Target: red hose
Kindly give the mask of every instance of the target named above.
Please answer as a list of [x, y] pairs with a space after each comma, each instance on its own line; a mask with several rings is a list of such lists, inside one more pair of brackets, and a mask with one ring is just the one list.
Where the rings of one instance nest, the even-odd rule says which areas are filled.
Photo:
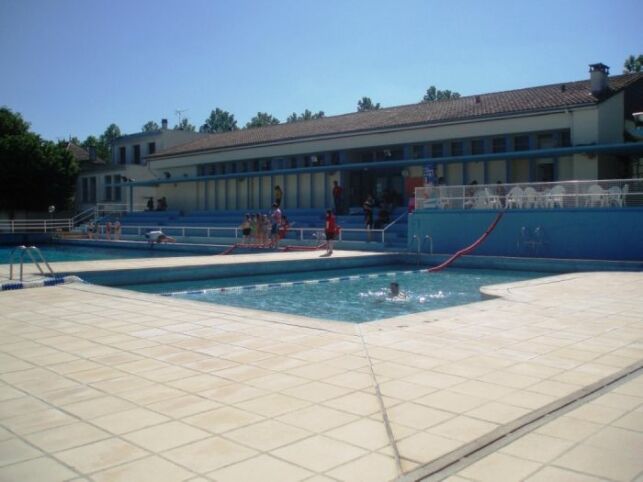
[[479, 239], [467, 247], [460, 250], [453, 255], [445, 261], [439, 265], [431, 268], [427, 269], [428, 272], [436, 272], [441, 270], [447, 267], [455, 261], [459, 257], [469, 253], [478, 247], [487, 237], [495, 228], [498, 223], [504, 214], [504, 211], [500, 211], [497, 215], [495, 219], [492, 223]]

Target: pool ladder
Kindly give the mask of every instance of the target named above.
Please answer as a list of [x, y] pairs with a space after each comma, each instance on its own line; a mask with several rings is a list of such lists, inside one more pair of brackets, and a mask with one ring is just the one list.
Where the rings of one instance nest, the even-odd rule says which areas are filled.
[[432, 256], [433, 252], [433, 239], [431, 235], [426, 235], [421, 240], [417, 235], [413, 235], [412, 242], [416, 243], [417, 249], [417, 260], [419, 265], [420, 259], [422, 252], [423, 254], [424, 246], [428, 240], [429, 243], [430, 250], [429, 252]]
[[[48, 274], [51, 276], [55, 276], [55, 274], [39, 249], [35, 246], [30, 246], [28, 247], [21, 245], [12, 250], [9, 261], [10, 267], [9, 279], [13, 280], [14, 257], [18, 256], [20, 265], [20, 281], [23, 281], [23, 271], [25, 254], [27, 254], [31, 260], [33, 264], [35, 264], [41, 274], [45, 276]], [[48, 271], [47, 273], [42, 269], [41, 262], [45, 265]], [[37, 256], [33, 256], [35, 252]]]

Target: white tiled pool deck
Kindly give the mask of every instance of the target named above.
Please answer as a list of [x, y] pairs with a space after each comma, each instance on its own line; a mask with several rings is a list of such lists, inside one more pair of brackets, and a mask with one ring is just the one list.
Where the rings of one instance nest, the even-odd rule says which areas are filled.
[[[81, 480], [112, 481], [382, 481], [448, 477], [451, 481], [546, 480], [634, 480], [643, 476], [643, 347], [643, 273], [590, 273], [559, 276], [485, 289], [501, 297], [474, 304], [358, 325], [214, 305], [82, 284], [0, 292], [0, 480], [30, 481]], [[292, 259], [289, 254], [260, 254], [268, 259]], [[298, 258], [320, 253], [296, 253]]]

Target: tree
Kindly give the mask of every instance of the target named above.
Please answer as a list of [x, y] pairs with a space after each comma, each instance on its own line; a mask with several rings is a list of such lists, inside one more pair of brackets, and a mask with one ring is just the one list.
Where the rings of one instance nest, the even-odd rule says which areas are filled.
[[175, 125], [172, 130], [180, 130], [190, 132], [195, 132], [196, 130], [195, 126], [189, 123], [189, 122], [187, 118], [183, 118], [180, 122], [180, 123]]
[[160, 129], [159, 125], [156, 122], [152, 121], [148, 121], [147, 123], [143, 125], [142, 130], [142, 132], [151, 132], [156, 131]]
[[237, 123], [233, 115], [226, 111], [221, 110], [220, 108], [217, 108], [211, 112], [210, 116], [206, 120], [204, 124], [200, 127], [199, 131], [203, 133], [218, 133], [238, 130]]
[[0, 167], [2, 171], [0, 178], [0, 209], [12, 212], [18, 210], [45, 211], [51, 203], [61, 209], [67, 208], [74, 192], [78, 168], [77, 162], [66, 148], [66, 142], [56, 144], [41, 139], [37, 134], [29, 132], [29, 124], [24, 121], [20, 115], [6, 108], [0, 108]]
[[380, 104], [381, 103], [373, 104], [372, 100], [368, 97], [362, 97], [359, 101], [358, 99], [357, 108], [357, 112], [363, 112], [373, 110], [379, 110], [380, 108]]
[[30, 124], [23, 120], [22, 116], [18, 113], [14, 113], [9, 109], [3, 106], [0, 110], [0, 139], [6, 136], [27, 134]]
[[323, 111], [318, 111], [317, 113], [313, 113], [309, 110], [307, 108], [302, 114], [298, 115], [294, 112], [287, 118], [286, 122], [289, 123], [323, 118], [325, 115]]
[[432, 85], [427, 90], [421, 102], [430, 102], [438, 100], [456, 99], [462, 96], [457, 92], [453, 92], [449, 90], [440, 90], [436, 89], [436, 87]]
[[271, 125], [275, 125], [280, 123], [279, 119], [278, 119], [267, 113], [262, 112], [258, 112], [256, 116], [254, 116], [247, 124], [246, 122], [245, 128], [249, 128], [262, 127]]
[[639, 55], [636, 58], [634, 55], [630, 55], [624, 62], [624, 68], [623, 73], [630, 73], [641, 72], [643, 68], [643, 55]]

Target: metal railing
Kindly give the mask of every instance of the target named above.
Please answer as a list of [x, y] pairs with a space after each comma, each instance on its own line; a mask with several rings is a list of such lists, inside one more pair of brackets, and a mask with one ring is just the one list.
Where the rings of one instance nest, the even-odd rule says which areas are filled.
[[[210, 226], [150, 225], [132, 225], [124, 224], [121, 228], [122, 235], [137, 236], [142, 236], [149, 231], [160, 230], [169, 235], [183, 238], [190, 237], [213, 238], [219, 237], [232, 238], [238, 240], [243, 238], [240, 227]], [[341, 228], [337, 241], [373, 241], [373, 238], [380, 239], [384, 242], [386, 233], [385, 229]], [[303, 241], [320, 240], [325, 238], [323, 227], [311, 227], [303, 228], [291, 227], [284, 241], [293, 240]], [[97, 238], [106, 237], [105, 225], [97, 225]], [[354, 238], [347, 233], [356, 233], [355, 240], [346, 238]]]
[[[14, 260], [17, 254], [19, 258], [19, 263], [20, 281], [23, 281], [24, 261], [25, 254], [27, 254], [33, 263], [38, 269], [40, 273], [44, 276], [48, 274], [51, 276], [55, 276], [54, 272], [40, 251], [36, 246], [30, 246], [28, 247], [21, 245], [12, 250], [9, 261], [10, 266], [9, 279], [14, 280], [13, 276]], [[41, 262], [46, 266], [48, 273], [45, 273], [41, 266]], [[40, 260], [40, 261], [34, 256], [34, 252]]]
[[565, 208], [595, 208], [643, 206], [643, 179], [617, 179], [612, 180], [563, 181], [557, 182], [498, 184], [476, 184], [449, 186], [443, 185], [418, 187], [415, 191], [417, 209], [523, 209], [542, 208], [546, 209]]
[[141, 203], [137, 203], [133, 204], [131, 211], [128, 203], [97, 203], [95, 208], [98, 215], [101, 216], [113, 215], [120, 216], [130, 212], [136, 212], [145, 211], [147, 208], [146, 204]]
[[7, 220], [0, 220], [0, 232], [16, 233], [17, 232], [37, 232], [42, 233], [62, 231], [70, 231], [74, 228], [89, 221], [94, 219], [96, 215], [96, 208], [90, 208], [77, 214], [71, 218], [47, 219], [29, 219]]

